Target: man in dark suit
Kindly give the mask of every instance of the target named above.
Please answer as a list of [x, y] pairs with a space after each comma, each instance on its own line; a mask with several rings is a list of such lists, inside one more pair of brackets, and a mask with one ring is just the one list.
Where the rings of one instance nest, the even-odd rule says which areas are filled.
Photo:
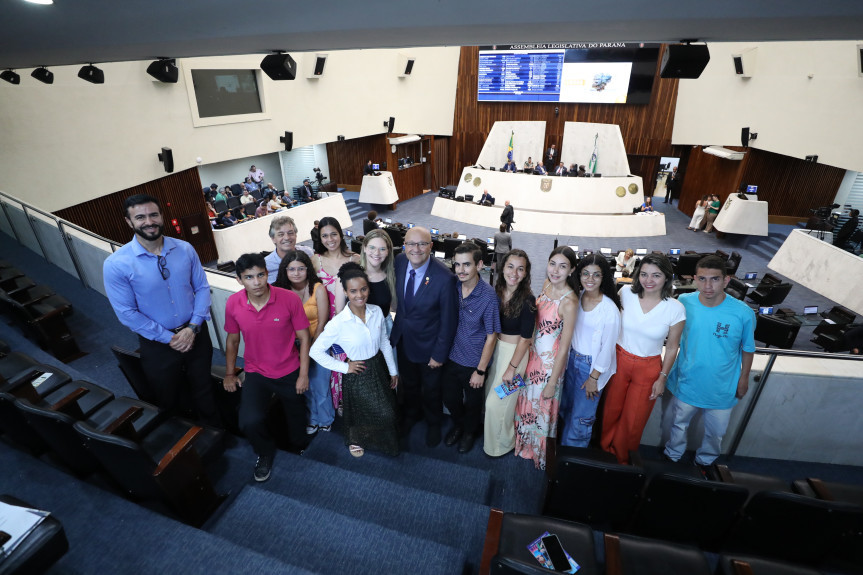
[[477, 203], [481, 205], [493, 205], [495, 200], [489, 193], [488, 190], [484, 190], [482, 195], [480, 199]]
[[567, 170], [565, 166], [564, 162], [560, 162], [558, 166], [554, 171], [554, 175], [559, 176], [567, 176]]
[[545, 160], [544, 164], [547, 172], [553, 169], [555, 156], [556, 154], [556, 149], [555, 144], [552, 144], [546, 152], [545, 156]]
[[677, 172], [679, 167], [675, 166], [670, 174], [666, 178], [665, 187], [666, 185], [666, 193], [665, 198], [663, 203], [673, 203], [674, 196], [676, 187], [678, 180]]
[[545, 175], [548, 173], [543, 165], [538, 163], [535, 168], [534, 173], [537, 175]]
[[505, 206], [500, 216], [500, 220], [502, 224], [506, 225], [506, 231], [507, 233], [511, 232], [514, 221], [514, 209], [511, 205], [509, 200], [505, 201]]
[[395, 259], [397, 311], [390, 339], [397, 352], [403, 392], [405, 418], [403, 430], [405, 434], [423, 415], [427, 423], [426, 444], [432, 448], [440, 443], [443, 414], [442, 405], [441, 367], [448, 358], [457, 327], [458, 307], [454, 276], [442, 263], [431, 257], [432, 246], [430, 231], [420, 226], [408, 230], [404, 242], [404, 252]]
[[302, 187], [298, 190], [298, 194], [301, 202], [307, 202], [315, 200], [314, 193], [311, 186], [309, 178], [304, 179]]
[[368, 160], [367, 163], [364, 168], [364, 176], [367, 175], [371, 176], [375, 174], [372, 162], [372, 160]]

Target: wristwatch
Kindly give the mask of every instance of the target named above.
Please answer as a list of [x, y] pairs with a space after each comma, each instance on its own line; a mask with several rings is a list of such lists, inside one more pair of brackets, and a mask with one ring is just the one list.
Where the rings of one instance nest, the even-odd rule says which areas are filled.
[[486, 371], [478, 368], [475, 370], [479, 375], [484, 376], [486, 373]]
[[192, 330], [194, 334], [198, 335], [201, 329], [201, 325], [199, 324], [194, 324], [190, 323], [186, 325]]

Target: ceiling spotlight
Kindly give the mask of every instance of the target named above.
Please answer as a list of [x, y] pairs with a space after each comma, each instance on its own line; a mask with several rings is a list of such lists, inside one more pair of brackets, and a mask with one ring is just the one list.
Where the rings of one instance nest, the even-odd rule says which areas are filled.
[[0, 74], [0, 78], [5, 81], [10, 83], [16, 85], [20, 84], [20, 75], [16, 73], [10, 69], [11, 70], [5, 70]]
[[78, 73], [78, 77], [88, 82], [95, 84], [104, 84], [104, 72], [100, 69], [91, 64], [89, 64], [82, 67]]
[[157, 80], [164, 83], [177, 83], [178, 79], [178, 69], [174, 59], [166, 58], [160, 58], [149, 65], [147, 69], [147, 74], [148, 74]]
[[294, 80], [296, 76], [296, 71], [297, 65], [293, 58], [289, 55], [285, 53], [278, 52], [267, 56], [261, 61], [260, 68], [273, 80]]
[[41, 82], [47, 84], [53, 84], [54, 78], [54, 74], [47, 69], [43, 66], [34, 70], [31, 74], [32, 77]]
[[51, 5], [53, 4], [53, 0], [25, 0], [26, 2], [35, 4], [44, 5]]

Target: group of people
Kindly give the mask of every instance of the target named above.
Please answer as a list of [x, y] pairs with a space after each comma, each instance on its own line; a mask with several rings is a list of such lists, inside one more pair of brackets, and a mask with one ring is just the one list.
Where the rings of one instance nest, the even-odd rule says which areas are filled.
[[713, 231], [713, 224], [721, 208], [721, 203], [718, 195], [712, 195], [704, 195], [701, 199], [696, 202], [694, 213], [687, 229], [696, 232], [700, 230], [707, 234]]
[[[238, 194], [234, 194], [230, 186], [226, 186], [220, 191], [217, 184], [211, 184], [209, 190], [205, 192], [205, 202], [207, 214], [214, 229], [219, 229], [232, 226], [249, 219], [260, 217], [280, 211], [295, 206], [300, 202], [308, 202], [317, 199], [308, 177], [303, 181], [303, 185], [299, 190], [299, 200], [293, 199], [290, 190], [278, 190], [271, 182], [264, 185], [250, 175], [242, 186], [242, 191]], [[215, 206], [218, 201], [227, 202], [230, 197], [239, 196], [240, 205], [232, 209], [218, 211]], [[245, 206], [253, 202], [256, 207], [253, 215], [246, 212]], [[260, 174], [259, 178], [263, 179], [263, 171], [255, 170]]]
[[[559, 176], [586, 177], [587, 173], [584, 165], [579, 166], [575, 163], [571, 164], [568, 169], [562, 160], [556, 167], [552, 164], [543, 165], [542, 163], [534, 163], [531, 156], [523, 164], [523, 172], [528, 174], [543, 175], [549, 174]], [[500, 170], [506, 172], [515, 173], [519, 171], [514, 161], [509, 158]]]
[[[482, 433], [484, 451], [492, 457], [512, 452], [545, 468], [547, 441], [559, 436], [563, 445], [588, 446], [602, 393], [606, 393], [600, 444], [624, 463], [636, 447], [655, 400], [666, 388], [674, 394], [671, 437], [664, 450], [668, 458], [678, 460], [686, 443], [686, 427], [696, 411], [705, 411], [706, 434], [695, 461], [706, 466], [716, 458], [732, 406], [746, 392], [753, 347], [754, 314], [746, 305], [723, 294], [728, 279], [723, 261], [710, 255], [699, 262], [695, 277], [698, 293], [671, 298], [672, 266], [664, 255], [651, 254], [635, 266], [632, 253], [618, 263], [634, 269], [632, 283], [616, 291], [613, 270], [604, 256], [592, 254], [580, 259], [566, 246], [551, 251], [539, 296], [530, 290], [531, 262], [524, 250], [511, 249], [500, 257], [495, 287], [479, 279], [483, 251], [470, 240], [456, 247], [451, 270], [432, 256], [431, 232], [419, 226], [406, 231], [403, 253], [396, 256], [385, 230], [371, 229], [364, 238], [360, 255], [350, 251], [338, 220], [326, 216], [318, 222], [319, 241], [314, 252], [296, 244], [297, 228], [291, 217], [274, 217], [269, 230], [275, 249], [269, 256], [245, 254], [236, 261], [237, 281], [245, 288], [229, 298], [225, 310], [227, 392], [243, 389], [238, 423], [258, 455], [254, 476], [259, 482], [269, 478], [276, 449], [265, 423], [266, 402], [275, 392], [282, 400], [288, 421], [290, 443], [301, 450], [315, 433], [330, 430], [337, 413], [343, 417], [346, 447], [358, 458], [369, 448], [395, 456], [399, 449], [399, 436], [424, 419], [426, 444], [456, 446], [460, 453], [470, 452]], [[187, 372], [198, 413], [205, 423], [220, 424], [208, 380], [212, 348], [204, 323], [209, 317], [209, 290], [200, 262], [189, 244], [163, 235], [162, 213], [154, 197], [136, 195], [126, 200], [126, 220], [136, 237], [105, 260], [105, 289], [119, 319], [139, 335], [143, 363], [163, 407], [175, 409], [182, 371]], [[245, 342], [243, 382], [235, 373], [240, 336]], [[443, 436], [443, 405], [451, 413], [453, 425]]]

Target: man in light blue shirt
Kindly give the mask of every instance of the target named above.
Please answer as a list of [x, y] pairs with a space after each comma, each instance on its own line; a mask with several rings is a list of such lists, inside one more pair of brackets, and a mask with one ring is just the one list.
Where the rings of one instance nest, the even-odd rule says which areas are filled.
[[683, 294], [678, 299], [686, 308], [686, 324], [682, 336], [679, 355], [668, 376], [667, 388], [674, 396], [671, 406], [672, 422], [671, 434], [664, 451], [666, 458], [678, 462], [686, 448], [688, 425], [698, 411], [703, 411], [704, 427], [704, 438], [695, 455], [695, 463], [706, 477], [710, 475], [709, 467], [720, 454], [721, 441], [727, 429], [732, 409], [748, 390], [750, 371], [755, 351], [754, 336], [754, 312], [741, 301], [727, 296], [724, 291], [730, 279], [727, 275], [724, 259], [711, 255], [703, 258], [697, 262], [695, 280], [698, 291], [690, 294]]
[[211, 425], [221, 425], [212, 390], [210, 373], [212, 346], [205, 323], [210, 317], [210, 298], [209, 285], [197, 254], [192, 246], [184, 241], [164, 236], [164, 225], [158, 200], [151, 196], [140, 194], [125, 199], [126, 223], [136, 232], [134, 238], [106, 259], [103, 267], [104, 283], [107, 296], [120, 322], [138, 335], [142, 362], [150, 387], [160, 406], [171, 413], [179, 414], [183, 387], [188, 385], [200, 419]]

